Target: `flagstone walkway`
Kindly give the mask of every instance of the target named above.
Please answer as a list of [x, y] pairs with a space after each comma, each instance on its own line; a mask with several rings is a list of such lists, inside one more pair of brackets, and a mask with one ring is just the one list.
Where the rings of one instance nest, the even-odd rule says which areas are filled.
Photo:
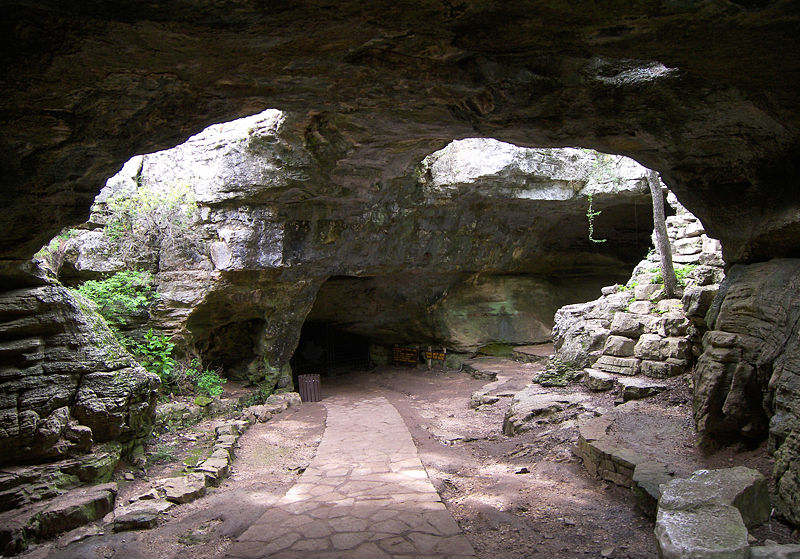
[[411, 436], [399, 413], [385, 398], [378, 396], [365, 399], [338, 395], [323, 400], [327, 411], [326, 429], [315, 458], [297, 482], [280, 501], [239, 537], [230, 549], [228, 557], [239, 559], [271, 558], [292, 559], [349, 559], [418, 558], [463, 559], [475, 557], [473, 548], [441, 501], [421, 463]]

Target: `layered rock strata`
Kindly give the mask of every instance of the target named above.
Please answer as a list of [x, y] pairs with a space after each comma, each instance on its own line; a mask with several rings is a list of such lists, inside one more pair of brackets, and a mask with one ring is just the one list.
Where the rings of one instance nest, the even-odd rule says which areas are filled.
[[778, 259], [766, 263], [732, 266], [707, 317], [709, 329], [703, 337], [703, 349], [694, 372], [694, 398], [695, 421], [703, 444], [714, 446], [740, 440], [756, 444], [768, 435], [770, 449], [776, 452], [775, 477], [776, 504], [779, 512], [794, 523], [800, 523], [800, 448], [797, 442], [800, 431], [800, 409], [797, 396], [800, 390], [800, 334], [798, 327], [800, 316], [800, 260]]
[[158, 378], [148, 373], [122, 348], [89, 302], [76, 297], [56, 282], [42, 275], [38, 285], [0, 292], [0, 351], [3, 357], [0, 385], [0, 465], [58, 459], [88, 453], [96, 443], [119, 441], [128, 452], [148, 434], [152, 424]]

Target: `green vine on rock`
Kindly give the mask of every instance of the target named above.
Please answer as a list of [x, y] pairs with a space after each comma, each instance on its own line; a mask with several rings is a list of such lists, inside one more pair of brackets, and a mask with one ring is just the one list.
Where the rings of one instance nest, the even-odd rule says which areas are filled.
[[586, 216], [588, 221], [588, 237], [591, 242], [598, 243], [603, 243], [607, 241], [607, 239], [595, 239], [593, 235], [594, 235], [594, 218], [600, 215], [603, 211], [597, 210], [598, 211], [593, 210], [593, 198], [592, 194], [587, 194], [588, 202], [588, 207], [586, 212]]

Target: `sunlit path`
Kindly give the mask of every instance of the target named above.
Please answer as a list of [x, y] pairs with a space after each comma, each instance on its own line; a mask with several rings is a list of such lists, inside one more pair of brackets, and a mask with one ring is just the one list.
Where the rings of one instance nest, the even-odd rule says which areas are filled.
[[279, 502], [237, 539], [229, 553], [229, 557], [247, 559], [264, 557], [299, 558], [315, 557], [322, 558], [474, 558], [473, 548], [441, 501], [422, 466], [410, 434], [397, 410], [383, 396], [359, 400], [346, 396], [326, 398], [327, 427], [315, 458], [300, 479]]

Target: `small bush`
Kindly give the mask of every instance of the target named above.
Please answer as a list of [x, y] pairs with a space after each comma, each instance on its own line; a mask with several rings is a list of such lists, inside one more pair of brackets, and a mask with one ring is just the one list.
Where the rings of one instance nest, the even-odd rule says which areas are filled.
[[155, 449], [148, 458], [148, 462], [152, 464], [154, 463], [173, 462], [177, 460], [177, 455], [174, 447], [166, 444], [158, 444]]
[[129, 270], [118, 272], [103, 280], [89, 280], [80, 285], [75, 291], [94, 302], [99, 312], [113, 330], [118, 331], [130, 316], [147, 310], [156, 301], [158, 296], [152, 284], [152, 277], [150, 273]]
[[135, 354], [146, 370], [159, 376], [162, 381], [165, 385], [174, 385], [176, 380], [172, 377], [176, 366], [176, 361], [171, 355], [175, 345], [168, 336], [155, 334], [151, 328], [144, 336], [144, 344], [131, 340], [126, 344], [131, 352]]
[[222, 395], [223, 389], [222, 385], [228, 381], [220, 376], [216, 371], [208, 369], [203, 369], [200, 361], [195, 358], [185, 372], [187, 378], [193, 382], [197, 391], [212, 398]]

